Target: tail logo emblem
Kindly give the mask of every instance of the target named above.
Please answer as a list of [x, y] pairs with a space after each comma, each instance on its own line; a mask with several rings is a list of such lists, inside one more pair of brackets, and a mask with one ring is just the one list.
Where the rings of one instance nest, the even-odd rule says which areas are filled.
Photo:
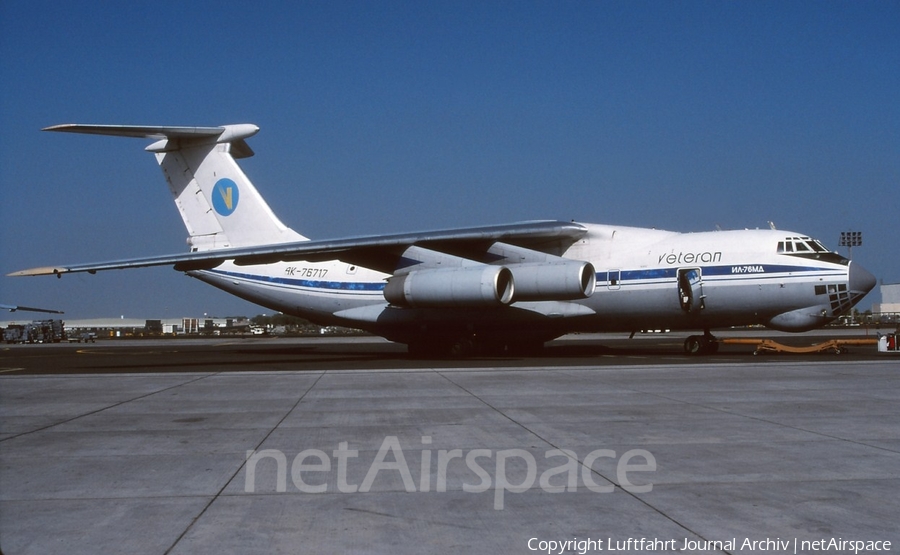
[[218, 214], [224, 216], [228, 216], [232, 214], [238, 205], [239, 199], [239, 191], [235, 182], [230, 179], [224, 178], [215, 183], [212, 194], [212, 201], [213, 207]]

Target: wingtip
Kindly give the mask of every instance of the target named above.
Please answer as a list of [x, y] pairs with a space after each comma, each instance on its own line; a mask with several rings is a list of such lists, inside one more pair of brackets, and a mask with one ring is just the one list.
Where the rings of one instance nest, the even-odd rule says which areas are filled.
[[17, 271], [7, 274], [8, 277], [37, 276], [46, 275], [57, 275], [68, 272], [68, 268], [54, 267], [40, 267]]
[[67, 131], [77, 126], [77, 124], [59, 124], [50, 126], [40, 129], [43, 131]]

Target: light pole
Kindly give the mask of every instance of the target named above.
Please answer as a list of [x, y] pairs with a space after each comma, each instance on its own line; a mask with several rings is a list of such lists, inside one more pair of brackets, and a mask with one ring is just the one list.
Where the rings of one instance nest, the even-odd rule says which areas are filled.
[[846, 232], [841, 232], [840, 246], [848, 246], [849, 258], [852, 259], [852, 248], [855, 246], [862, 246], [862, 233], [857, 231], [848, 231]]

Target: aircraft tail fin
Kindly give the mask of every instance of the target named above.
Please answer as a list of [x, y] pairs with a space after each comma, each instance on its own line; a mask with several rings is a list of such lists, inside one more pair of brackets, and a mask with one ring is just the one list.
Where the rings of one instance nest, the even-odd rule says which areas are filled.
[[159, 139], [145, 149], [155, 154], [189, 234], [188, 241], [194, 251], [302, 241], [307, 239], [283, 224], [277, 217], [241, 169], [235, 160], [254, 155], [245, 140], [258, 132], [259, 128], [251, 124], [226, 125], [218, 127], [182, 127], [67, 124], [49, 127], [44, 130], [53, 131]]

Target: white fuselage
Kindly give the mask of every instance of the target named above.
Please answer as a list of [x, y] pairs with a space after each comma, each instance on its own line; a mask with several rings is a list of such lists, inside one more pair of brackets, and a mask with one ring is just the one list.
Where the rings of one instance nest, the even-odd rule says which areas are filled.
[[[646, 329], [707, 329], [736, 325], [763, 324], [780, 330], [805, 331], [825, 324], [845, 312], [869, 290], [865, 287], [852, 288], [850, 261], [835, 254], [810, 249], [802, 252], [780, 252], [785, 241], [808, 239], [796, 233], [772, 230], [753, 230], [687, 233], [605, 225], [583, 224], [589, 232], [559, 255], [565, 258], [590, 262], [596, 270], [596, 283], [592, 296], [575, 301], [516, 302], [493, 310], [395, 308], [385, 300], [383, 290], [390, 275], [338, 261], [309, 263], [297, 262], [242, 266], [227, 262], [214, 269], [190, 272], [193, 276], [252, 302], [323, 324], [337, 324], [369, 330], [394, 340], [408, 342], [423, 334], [466, 332], [481, 336], [526, 337], [549, 339], [571, 331], [632, 331]], [[866, 282], [872, 277], [860, 269]]]

